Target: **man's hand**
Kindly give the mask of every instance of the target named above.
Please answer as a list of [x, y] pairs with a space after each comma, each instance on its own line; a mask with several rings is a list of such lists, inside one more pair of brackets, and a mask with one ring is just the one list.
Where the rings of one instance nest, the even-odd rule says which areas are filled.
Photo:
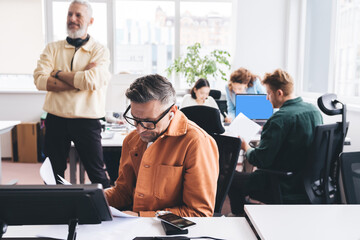
[[231, 117], [226, 117], [224, 120], [225, 123], [231, 123], [232, 119]]
[[97, 66], [97, 63], [96, 62], [92, 62], [88, 64], [85, 68], [85, 70], [90, 70], [92, 68]]
[[245, 141], [245, 139], [240, 137], [241, 139], [241, 149], [245, 151], [243, 152], [245, 152], [249, 149], [251, 148], [249, 144]]
[[139, 215], [139, 213], [131, 211], [121, 211], [124, 213], [129, 215], [136, 216], [138, 217]]

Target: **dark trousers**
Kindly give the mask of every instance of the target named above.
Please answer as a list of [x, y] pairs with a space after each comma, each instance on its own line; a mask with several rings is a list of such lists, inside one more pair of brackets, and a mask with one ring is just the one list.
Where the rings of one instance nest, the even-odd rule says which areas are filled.
[[50, 158], [54, 174], [58, 183], [59, 183], [59, 179], [57, 175], [64, 177], [64, 172], [66, 169], [69, 152], [71, 144], [72, 140], [88, 175], [91, 182], [94, 183], [101, 183], [105, 189], [110, 186], [110, 184], [104, 169], [103, 154], [101, 142], [101, 125], [98, 119], [70, 119], [59, 117], [48, 113], [45, 123], [46, 128], [45, 139], [45, 155]]
[[266, 203], [270, 202], [271, 196], [271, 188], [266, 182], [262, 182], [264, 178], [256, 172], [251, 173], [241, 172], [235, 171], [231, 186], [229, 190], [228, 195], [230, 200], [231, 210], [233, 214], [244, 214], [244, 204], [246, 204], [245, 197], [249, 196], [253, 199]]

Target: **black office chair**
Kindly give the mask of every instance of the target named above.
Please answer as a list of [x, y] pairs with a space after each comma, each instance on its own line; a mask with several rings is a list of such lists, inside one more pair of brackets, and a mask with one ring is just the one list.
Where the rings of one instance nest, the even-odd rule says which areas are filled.
[[221, 211], [232, 181], [234, 173], [238, 160], [240, 150], [241, 146], [241, 142], [240, 138], [231, 137], [229, 136], [212, 134], [212, 136], [215, 140], [217, 144], [219, 153], [219, 174], [217, 184], [217, 189], [214, 216], [221, 216]]
[[222, 114], [225, 119], [227, 116], [227, 101], [225, 100], [220, 100], [221, 96], [221, 92], [222, 91], [218, 90], [211, 89], [209, 95], [210, 96], [214, 98], [217, 104], [221, 114]]
[[[309, 156], [306, 161], [304, 169], [302, 172], [303, 186], [308, 198], [309, 202], [313, 204], [332, 203], [339, 203], [340, 201], [338, 181], [339, 175], [339, 154], [342, 152], [345, 138], [349, 124], [346, 120], [346, 105], [338, 101], [335, 94], [326, 94], [318, 98], [318, 106], [326, 115], [335, 115], [342, 114], [342, 122], [338, 122], [333, 124], [327, 124], [316, 126], [314, 138], [310, 151]], [[273, 193], [273, 203], [283, 203], [282, 193], [279, 182], [279, 178], [285, 178], [293, 176], [295, 173], [291, 172], [271, 171], [273, 170], [258, 169], [261, 171], [270, 174]], [[338, 108], [340, 104], [342, 107]]]
[[207, 133], [212, 134], [216, 133], [217, 134], [221, 134], [225, 132], [225, 130], [221, 122], [220, 113], [219, 109], [213, 108], [214, 107], [203, 106], [195, 105], [197, 106], [193, 106], [185, 107], [180, 109], [186, 116], [189, 119], [194, 122], [206, 131]]
[[211, 89], [209, 93], [209, 96], [213, 97], [215, 100], [219, 100], [221, 97], [221, 92], [222, 91], [218, 90]]
[[360, 204], [360, 152], [344, 152], [340, 154], [341, 173], [344, 189], [346, 201], [346, 203], [351, 204]]

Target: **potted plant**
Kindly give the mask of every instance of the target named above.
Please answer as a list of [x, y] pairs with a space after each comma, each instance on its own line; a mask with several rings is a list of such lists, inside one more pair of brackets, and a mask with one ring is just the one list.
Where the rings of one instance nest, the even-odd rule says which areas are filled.
[[212, 51], [209, 55], [202, 56], [200, 55], [201, 43], [195, 43], [194, 45], [187, 47], [187, 51], [186, 56], [175, 59], [174, 63], [169, 66], [166, 70], [168, 75], [171, 75], [172, 72], [181, 73], [186, 77], [186, 81], [191, 87], [198, 78], [203, 78], [208, 79], [208, 76], [218, 77], [220, 73], [220, 78], [227, 82], [226, 74], [223, 69], [224, 68], [230, 69], [230, 64], [228, 59], [230, 55], [227, 51], [217, 50]]

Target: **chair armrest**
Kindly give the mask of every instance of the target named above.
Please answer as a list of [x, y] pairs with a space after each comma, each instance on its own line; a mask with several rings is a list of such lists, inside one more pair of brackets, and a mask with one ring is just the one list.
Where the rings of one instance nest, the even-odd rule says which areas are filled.
[[256, 169], [259, 171], [270, 174], [274, 175], [283, 176], [292, 176], [293, 174], [293, 172], [288, 172], [276, 170], [264, 169]]

